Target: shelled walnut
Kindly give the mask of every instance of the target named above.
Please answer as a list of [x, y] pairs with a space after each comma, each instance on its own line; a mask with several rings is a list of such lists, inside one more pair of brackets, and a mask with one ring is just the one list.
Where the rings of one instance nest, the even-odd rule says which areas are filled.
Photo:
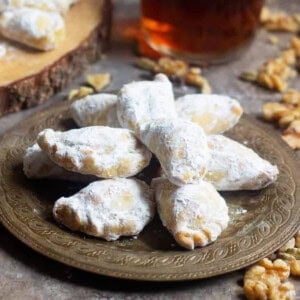
[[299, 23], [298, 14], [288, 14], [282, 11], [275, 11], [271, 10], [267, 7], [264, 7], [261, 12], [260, 21], [262, 25], [266, 30], [271, 31], [276, 31], [297, 32], [299, 29]]
[[298, 231], [296, 235], [292, 238], [276, 252], [271, 255], [274, 262], [269, 258], [265, 258], [254, 265], [245, 273], [244, 280], [244, 291], [247, 298], [251, 300], [277, 300], [287, 299], [285, 300], [295, 299], [296, 294], [295, 289], [292, 283], [286, 281], [290, 275], [295, 276], [300, 276], [300, 231]]
[[294, 299], [295, 295], [295, 288], [293, 284], [285, 280], [289, 277], [290, 271], [290, 267], [284, 260], [278, 259], [273, 262], [269, 259], [265, 258], [249, 269], [246, 273], [244, 279], [244, 290], [245, 294], [248, 299], [255, 299], [284, 300]]
[[178, 79], [189, 85], [195, 86], [200, 88], [202, 93], [207, 94], [212, 93], [212, 89], [207, 79], [202, 76], [202, 70], [198, 67], [191, 67], [185, 62], [181, 60], [177, 60], [167, 57], [163, 57], [156, 61], [145, 57], [141, 57], [136, 63], [138, 67], [143, 69], [148, 70], [154, 73], [163, 73], [169, 77]]
[[300, 149], [300, 92], [295, 90], [290, 90], [284, 94], [281, 99], [281, 102], [269, 102], [264, 105], [262, 110], [264, 119], [268, 121], [272, 121], [277, 123], [280, 127], [285, 129], [282, 135], [283, 140], [293, 149]]
[[297, 72], [296, 70], [299, 63], [300, 53], [300, 39], [297, 37], [292, 37], [288, 48], [281, 52], [276, 58], [270, 59], [266, 61], [259, 67], [257, 71], [245, 71], [241, 73], [240, 78], [242, 80], [256, 83], [261, 86], [271, 90], [279, 92], [283, 92], [287, 90], [288, 86], [288, 80], [297, 76]]
[[94, 93], [94, 89], [89, 87], [83, 86], [77, 89], [73, 89], [69, 92], [68, 96], [68, 100], [74, 100], [82, 98], [86, 96]]

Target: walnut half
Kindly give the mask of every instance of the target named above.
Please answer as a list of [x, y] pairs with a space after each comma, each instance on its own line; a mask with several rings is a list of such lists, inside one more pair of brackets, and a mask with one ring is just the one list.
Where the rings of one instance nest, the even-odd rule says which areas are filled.
[[265, 258], [252, 267], [246, 272], [244, 280], [244, 291], [247, 299], [254, 300], [291, 300], [295, 298], [295, 288], [293, 284], [286, 281], [290, 273], [290, 266], [284, 260], [278, 259], [273, 262], [267, 258]]

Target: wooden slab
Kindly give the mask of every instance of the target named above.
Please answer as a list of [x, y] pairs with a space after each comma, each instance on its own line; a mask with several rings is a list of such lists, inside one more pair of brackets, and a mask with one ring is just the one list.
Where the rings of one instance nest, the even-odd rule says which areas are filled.
[[81, 0], [69, 11], [66, 17], [66, 21], [67, 37], [57, 49], [47, 52], [42, 52], [33, 50], [15, 43], [9, 43], [7, 54], [0, 59], [0, 115], [16, 111], [40, 104], [63, 88], [83, 70], [88, 64], [97, 60], [101, 55], [107, 46], [110, 34], [112, 5], [110, 0]]

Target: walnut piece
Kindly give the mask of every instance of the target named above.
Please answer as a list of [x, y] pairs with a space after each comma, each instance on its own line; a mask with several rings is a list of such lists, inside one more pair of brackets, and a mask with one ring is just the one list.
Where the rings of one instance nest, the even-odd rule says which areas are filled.
[[295, 238], [295, 246], [298, 248], [300, 248], [300, 230], [296, 233]]
[[283, 92], [287, 90], [288, 86], [287, 79], [294, 78], [297, 74], [296, 70], [300, 55], [300, 39], [296, 37], [290, 41], [290, 47], [280, 53], [277, 58], [270, 59], [263, 63], [259, 68], [257, 72], [253, 72], [245, 71], [240, 75], [240, 79], [247, 81], [255, 82], [261, 86], [266, 88], [272, 90], [279, 92]]
[[299, 29], [299, 24], [298, 19], [296, 15], [289, 15], [282, 11], [271, 11], [269, 8], [265, 7], [262, 10], [260, 17], [260, 21], [262, 25], [266, 30], [271, 31], [280, 31], [293, 32], [297, 32]]
[[292, 49], [294, 50], [297, 57], [300, 57], [300, 38], [296, 36], [295, 36], [291, 38], [291, 43], [290, 41]]
[[288, 85], [287, 84], [287, 79], [295, 77], [296, 72], [290, 67], [296, 63], [295, 50], [289, 49], [283, 52], [282, 52], [280, 56], [274, 59], [269, 60], [264, 63], [259, 69], [257, 79], [257, 83], [266, 88], [277, 91], [282, 92], [286, 90]]
[[293, 120], [290, 124], [289, 126], [284, 132], [282, 136], [282, 137], [287, 144], [293, 149], [300, 149], [300, 125], [299, 108], [297, 111], [297, 119]]
[[296, 134], [284, 134], [283, 133], [282, 138], [291, 148], [295, 150], [300, 149], [300, 135]]
[[269, 259], [265, 258], [249, 269], [246, 273], [244, 279], [244, 291], [247, 298], [252, 300], [289, 300], [294, 299], [295, 295], [295, 288], [293, 284], [289, 282], [283, 282], [288, 278], [290, 271], [290, 267], [284, 260], [278, 259], [273, 262]]
[[257, 81], [258, 73], [253, 71], [243, 71], [240, 76], [240, 79], [246, 81], [255, 82]]
[[300, 92], [299, 92], [296, 90], [288, 90], [283, 96], [281, 100], [281, 101], [285, 103], [295, 105], [299, 105], [300, 107]]
[[283, 117], [285, 113], [290, 111], [288, 107], [286, 105], [276, 102], [269, 102], [263, 105], [263, 107], [262, 112], [263, 110], [263, 116], [265, 120], [270, 121], [278, 120], [282, 117]]
[[279, 39], [275, 36], [274, 35], [270, 35], [268, 38], [268, 42], [273, 45], [277, 45], [279, 43]]
[[104, 73], [102, 74], [98, 74], [88, 75], [86, 79], [87, 83], [95, 89], [95, 91], [99, 92], [105, 87], [110, 84], [111, 80], [111, 74], [109, 73]]
[[208, 94], [212, 93], [212, 89], [207, 79], [201, 75], [201, 69], [198, 67], [191, 67], [185, 62], [181, 60], [176, 60], [168, 57], [164, 57], [160, 58], [157, 62], [148, 58], [142, 57], [137, 61], [136, 65], [140, 68], [150, 71], [156, 74], [158, 73], [162, 73], [174, 79], [175, 78], [179, 79], [187, 84], [201, 88], [201, 93]]
[[[252, 76], [245, 72], [241, 74], [240, 79], [255, 82], [262, 87], [279, 92], [283, 92], [287, 90], [288, 86], [287, 80], [295, 77], [297, 73], [295, 69], [298, 69], [300, 54], [300, 37], [295, 36], [291, 39], [289, 47], [275, 58], [269, 60], [262, 64], [257, 73], [257, 76]], [[288, 15], [287, 13], [280, 11], [272, 11], [268, 8], [264, 7], [261, 12], [260, 21], [262, 25], [266, 30], [273, 31], [277, 31], [298, 32], [300, 28], [300, 14], [294, 14]], [[274, 36], [269, 36], [268, 41], [272, 44], [278, 44], [278, 38]]]
[[286, 299], [294, 299], [296, 295], [294, 287], [290, 282], [281, 282], [288, 279], [289, 273], [294, 276], [300, 276], [300, 231], [298, 231], [294, 237], [290, 240], [276, 252], [269, 256], [276, 260], [272, 262], [270, 258], [265, 258], [252, 267], [246, 272], [244, 280], [244, 290], [248, 299], [258, 300], [262, 299], [266, 300], [279, 299], [277, 300]]
[[285, 91], [287, 87], [287, 83], [279, 76], [275, 74], [270, 74], [261, 73], [258, 77], [258, 83], [262, 86], [272, 90], [275, 90], [281, 92]]
[[189, 84], [193, 85], [198, 86], [200, 87], [203, 94], [211, 94], [212, 92], [211, 86], [210, 85], [206, 78], [203, 77], [198, 75], [195, 75], [191, 73], [187, 73], [185, 76], [185, 81]]
[[286, 252], [294, 256], [296, 260], [300, 259], [300, 248], [290, 248], [289, 250], [288, 248]]
[[173, 75], [180, 77], [185, 75], [188, 71], [188, 64], [181, 60], [175, 60], [168, 57], [163, 57], [158, 60], [158, 69], [157, 71], [161, 72], [167, 75], [168, 76], [175, 76]]
[[279, 251], [286, 252], [287, 250], [295, 247], [295, 239], [294, 237], [291, 239], [284, 245], [279, 249]]
[[94, 89], [89, 87], [84, 86], [80, 87], [81, 88], [71, 90], [68, 95], [68, 100], [74, 100], [85, 97], [86, 96], [94, 93]]
[[300, 149], [300, 92], [296, 90], [288, 90], [282, 97], [280, 102], [268, 102], [264, 104], [262, 110], [263, 114], [263, 118], [268, 121], [273, 121], [278, 123], [280, 127], [285, 128], [285, 129], [282, 135], [283, 140], [293, 149]]
[[292, 260], [290, 264], [290, 271], [292, 275], [296, 276], [300, 276], [300, 260]]

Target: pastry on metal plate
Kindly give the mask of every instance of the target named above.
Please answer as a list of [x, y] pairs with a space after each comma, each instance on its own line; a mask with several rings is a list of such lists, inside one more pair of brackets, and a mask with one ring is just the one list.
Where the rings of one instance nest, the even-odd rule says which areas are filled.
[[163, 224], [170, 232], [174, 237], [178, 244], [185, 248], [190, 249], [204, 246], [216, 240], [218, 237], [227, 226], [229, 221], [228, 208], [224, 200], [221, 196], [210, 183], [202, 181], [196, 184], [190, 184], [179, 187], [171, 183], [165, 178], [157, 178], [152, 181], [152, 187], [155, 191], [155, 198], [159, 215]]
[[51, 129], [46, 129], [39, 134], [37, 140], [39, 145], [52, 161], [67, 170], [84, 174], [94, 175], [101, 178], [129, 177], [135, 175], [145, 168], [149, 163], [151, 159], [151, 152], [141, 143], [137, 139], [131, 131], [123, 128], [113, 128], [101, 126], [93, 126], [70, 130], [65, 132], [55, 131]]
[[152, 122], [143, 128], [141, 132], [141, 140], [156, 156], [160, 162], [164, 172], [170, 181], [177, 185], [192, 183], [196, 183], [203, 178], [206, 172], [209, 159], [209, 152], [206, 135], [201, 127], [191, 122], [179, 119], [167, 119], [165, 120], [159, 120]]
[[238, 101], [231, 98], [227, 96], [222, 95], [218, 95], [192, 94], [193, 95], [188, 95], [178, 98], [175, 104], [178, 116], [183, 119], [188, 120], [197, 124], [201, 126], [207, 134], [217, 134], [222, 133], [226, 131], [235, 126], [238, 122], [244, 111]]
[[96, 125], [114, 127], [121, 127], [118, 121], [117, 116], [116, 107], [117, 99], [117, 95], [102, 93], [100, 94], [89, 95], [83, 98], [72, 103], [70, 107], [71, 116], [79, 127], [95, 126]]
[[76, 231], [80, 231], [93, 236], [100, 237], [109, 241], [117, 240], [121, 236], [134, 236], [138, 235], [154, 216], [155, 210], [155, 203], [152, 198], [152, 193], [148, 185], [141, 181], [134, 179], [119, 179], [111, 179], [93, 182], [73, 196], [67, 198], [63, 197], [57, 200], [54, 206], [53, 213], [56, 220], [72, 230]]
[[208, 164], [208, 170], [204, 179], [212, 183], [218, 191], [248, 190], [257, 190], [265, 187], [276, 181], [278, 173], [278, 168], [262, 158], [251, 149], [231, 139], [221, 135], [211, 135], [207, 137], [211, 157]]
[[144, 81], [132, 82], [123, 86], [118, 95], [117, 112], [119, 121], [122, 127], [130, 129], [134, 131], [139, 136], [140, 129], [148, 123], [158, 119], [175, 118], [176, 114], [174, 102], [174, 97], [171, 83], [164, 74], [156, 74], [154, 81]]
[[96, 177], [90, 176], [68, 171], [61, 167], [57, 165], [52, 161], [48, 157], [41, 149], [38, 145], [39, 144], [35, 144], [27, 149], [23, 158], [23, 169], [24, 173], [28, 178], [33, 179], [43, 179], [41, 178], [56, 179], [83, 182], [91, 182], [99, 179]]

